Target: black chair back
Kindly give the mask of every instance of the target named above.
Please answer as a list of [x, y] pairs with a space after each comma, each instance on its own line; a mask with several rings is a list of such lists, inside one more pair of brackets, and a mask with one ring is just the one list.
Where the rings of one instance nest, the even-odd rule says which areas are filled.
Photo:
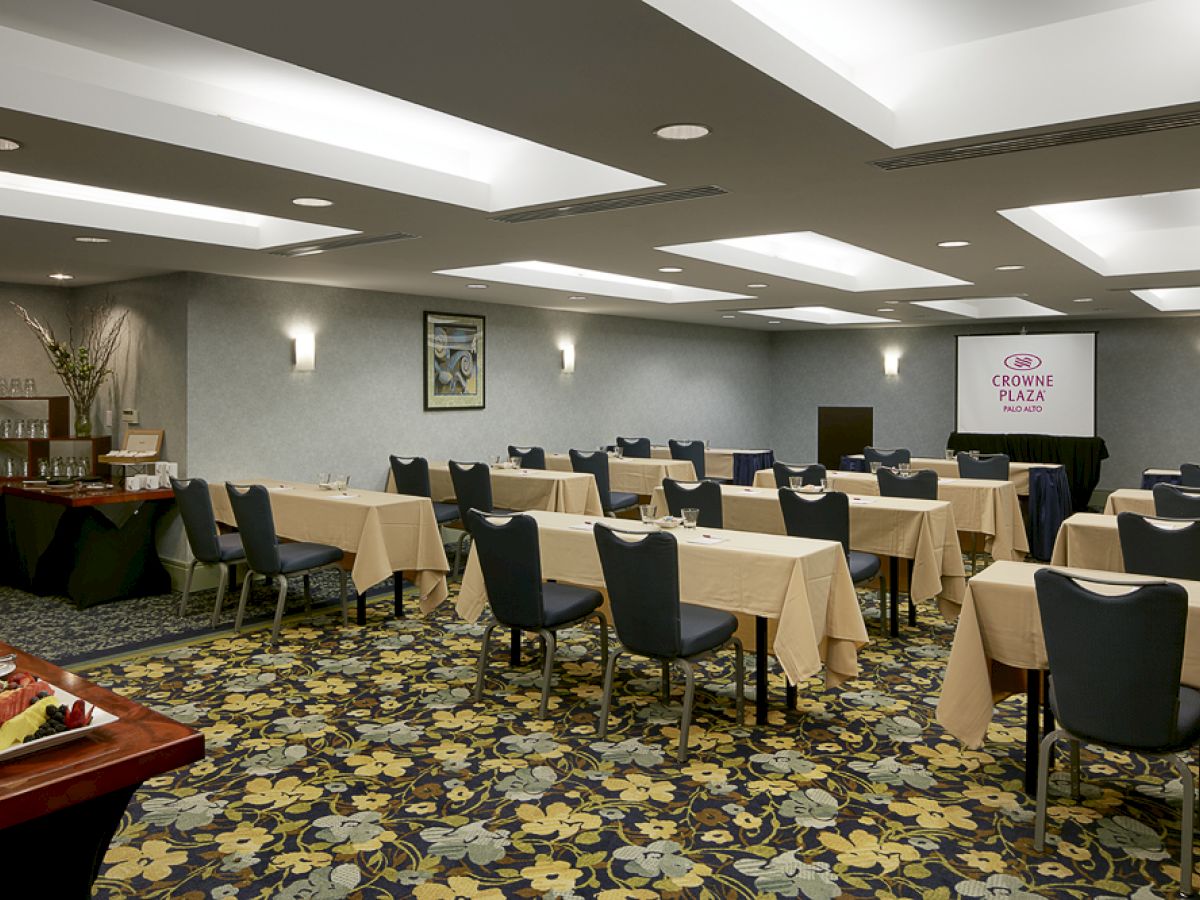
[[979, 479], [1009, 481], [1010, 459], [1006, 454], [996, 454], [976, 459], [971, 457], [968, 453], [958, 452], [957, 459], [959, 477], [966, 479]]
[[1190, 580], [1200, 580], [1200, 521], [1190, 521], [1180, 527], [1180, 523], [1164, 521], [1156, 525], [1154, 517], [1146, 517], [1130, 512], [1122, 512], [1117, 515], [1118, 534], [1126, 573]]
[[626, 438], [617, 436], [617, 446], [623, 449], [623, 456], [630, 458], [651, 458], [651, 445], [649, 437], [635, 438]]
[[1200, 488], [1200, 464], [1185, 463], [1180, 466], [1181, 484], [1186, 487], [1195, 487]]
[[1152, 491], [1156, 516], [1172, 518], [1200, 518], [1200, 489], [1192, 490], [1165, 483], [1160, 483], [1153, 486]]
[[921, 470], [904, 476], [882, 466], [877, 473], [877, 479], [880, 495], [886, 497], [936, 500], [938, 496], [938, 476], [934, 470]]
[[478, 509], [470, 509], [466, 520], [482, 572], [490, 606], [496, 619], [506, 627], [542, 628], [545, 620], [542, 598], [542, 580], [540, 564], [540, 550], [537, 523], [531, 516], [520, 514], [505, 516], [493, 521]]
[[264, 575], [278, 575], [282, 569], [278, 547], [278, 540], [274, 525], [269, 492], [263, 485], [250, 485], [243, 488], [226, 481], [226, 489], [242, 542], [244, 554], [249, 568], [255, 572]]
[[636, 653], [655, 657], [676, 658], [681, 650], [678, 550], [675, 538], [664, 532], [628, 536], [598, 523], [593, 528], [615, 627], [621, 644]]
[[803, 485], [819, 485], [822, 479], [826, 478], [827, 474], [826, 466], [819, 464], [811, 464], [795, 466], [780, 462], [774, 462], [773, 469], [777, 488], [790, 488], [790, 479], [794, 477], [801, 477]]
[[1180, 585], [1165, 583], [1146, 584], [1116, 596], [1091, 590], [1086, 584], [1104, 584], [1093, 579], [1076, 578], [1045, 568], [1034, 574], [1038, 603], [1050, 670], [1056, 710], [1061, 725], [1076, 737], [1134, 748], [1148, 749], [1171, 746], [1177, 741], [1179, 694], [1187, 616], [1187, 591]]
[[849, 553], [849, 497], [843, 492], [826, 492], [819, 494], [804, 495], [787, 488], [779, 488], [779, 499], [788, 536], [841, 542], [845, 552]]
[[689, 441], [677, 441], [670, 438], [668, 445], [672, 459], [692, 462], [696, 479], [704, 479], [706, 474], [705, 455], [705, 448], [703, 442], [695, 440]]
[[201, 563], [216, 563], [221, 561], [218, 532], [207, 482], [200, 478], [178, 480], [172, 476], [170, 483], [178, 505], [192, 553]]
[[455, 492], [456, 500], [462, 522], [466, 524], [468, 512], [473, 509], [489, 512], [494, 508], [489, 467], [486, 463], [461, 463], [451, 460], [448, 465]]
[[888, 450], [868, 446], [862, 451], [869, 470], [870, 463], [877, 462], [882, 466], [896, 466], [902, 463], [911, 463], [911, 452], [904, 448]]
[[389, 456], [391, 470], [397, 493], [405, 495], [424, 497], [431, 497], [431, 486], [428, 463], [426, 459], [421, 457], [402, 457], [394, 455]]
[[684, 482], [666, 478], [662, 482], [669, 511], [672, 516], [680, 517], [682, 508], [694, 508], [699, 509], [698, 526], [708, 528], [723, 528], [722, 500], [720, 485], [710, 481]]
[[608, 455], [603, 451], [579, 451], [572, 448], [569, 452], [573, 472], [591, 474], [594, 478], [603, 508], [606, 513], [610, 511], [611, 496], [610, 485]]
[[544, 448], [536, 446], [524, 447], [509, 445], [508, 450], [509, 457], [519, 457], [521, 461], [521, 467], [527, 469], [537, 469], [542, 470], [546, 469], [546, 464]]

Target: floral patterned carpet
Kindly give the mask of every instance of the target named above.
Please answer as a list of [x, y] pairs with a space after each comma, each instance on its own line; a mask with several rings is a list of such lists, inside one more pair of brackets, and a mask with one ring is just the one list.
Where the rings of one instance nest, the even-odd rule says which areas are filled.
[[675, 762], [680, 689], [665, 708], [658, 699], [657, 668], [622, 666], [609, 740], [597, 741], [595, 730], [601, 675], [594, 629], [575, 629], [560, 643], [550, 718], [538, 721], [538, 656], [528, 642], [522, 668], [511, 670], [503, 653], [494, 656], [483, 704], [469, 702], [481, 627], [458, 622], [449, 603], [429, 617], [390, 622], [385, 603], [375, 602], [368, 628], [342, 627], [330, 616], [296, 622], [272, 651], [262, 632], [216, 639], [89, 668], [88, 676], [205, 732], [206, 760], [149, 782], [136, 794], [96, 884], [97, 898], [505, 898], [801, 897], [964, 898], [1166, 897], [1177, 875], [1180, 788], [1166, 764], [1085, 749], [1083, 802], [1072, 803], [1055, 781], [1048, 852], [1032, 852], [1033, 804], [1022, 791], [1022, 705], [1018, 698], [1002, 704], [983, 751], [966, 751], [932, 720], [953, 629], [931, 608], [899, 639], [879, 638], [873, 610], [866, 609], [874, 642], [860, 653], [862, 676], [833, 691], [814, 679], [801, 685], [798, 711], [782, 709], [782, 680], [774, 679], [772, 721], [767, 727], [735, 726], [729, 660], [704, 662], [688, 763]]

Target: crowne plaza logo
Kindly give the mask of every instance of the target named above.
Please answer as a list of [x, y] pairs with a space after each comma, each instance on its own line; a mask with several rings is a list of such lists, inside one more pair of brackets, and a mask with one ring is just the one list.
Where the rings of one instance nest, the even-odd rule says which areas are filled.
[[1003, 362], [1006, 368], [1016, 371], [1032, 371], [1041, 367], [1042, 363], [1042, 359], [1037, 355], [1028, 353], [1015, 353], [1006, 357]]

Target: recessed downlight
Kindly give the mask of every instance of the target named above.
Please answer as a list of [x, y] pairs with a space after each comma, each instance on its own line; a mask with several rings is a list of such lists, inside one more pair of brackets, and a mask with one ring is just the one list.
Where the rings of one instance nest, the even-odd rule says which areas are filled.
[[0, 137], [0, 152], [11, 151], [21, 150], [22, 144], [19, 142], [10, 138]]
[[1075, 298], [1072, 302], [1079, 303], [1089, 303], [1093, 302], [1094, 298], [1084, 297], [1086, 298]]
[[87, 244], [106, 244], [111, 242], [111, 239], [105, 237], [84, 235], [74, 237], [75, 242]]
[[732, 319], [736, 318], [736, 314], [723, 314], [722, 317], [724, 319]]
[[890, 307], [884, 307], [879, 309], [878, 307], [877, 312], [886, 313], [892, 313], [895, 311]]
[[752, 283], [747, 285], [747, 288], [752, 289], [763, 289], [769, 286], [765, 283]]
[[665, 266], [657, 268], [660, 273], [679, 273], [683, 271], [682, 267], [670, 266]]
[[585, 295], [571, 295], [568, 299], [575, 301], [583, 301], [587, 299]]
[[995, 267], [995, 271], [1014, 271], [1023, 270], [1026, 266], [1015, 264], [1009, 264], [1005, 265], [1000, 265]]
[[655, 136], [665, 140], [684, 141], [702, 138], [710, 134], [711, 130], [708, 126], [698, 123], [673, 123], [658, 127], [654, 131]]
[[781, 324], [780, 320], [770, 320], [769, 319], [768, 324], [774, 325], [778, 325]]
[[485, 289], [489, 286], [482, 283], [470, 283], [465, 286], [469, 289]]
[[937, 246], [943, 248], [959, 248], [969, 246], [971, 242], [962, 240], [950, 240], [946, 241], [938, 242]]
[[295, 205], [303, 207], [318, 208], [330, 207], [334, 202], [325, 198], [315, 197], [295, 197], [291, 202]]
[[47, 277], [59, 281], [73, 280], [74, 276], [70, 274], [60, 272], [51, 274]]

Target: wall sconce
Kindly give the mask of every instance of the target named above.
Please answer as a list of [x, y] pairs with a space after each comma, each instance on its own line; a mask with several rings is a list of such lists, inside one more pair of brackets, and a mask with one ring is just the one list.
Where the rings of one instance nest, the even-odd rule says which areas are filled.
[[893, 350], [884, 351], [884, 373], [888, 376], [898, 376], [900, 355], [899, 351]]
[[315, 336], [312, 331], [298, 333], [294, 339], [294, 370], [304, 372], [315, 370]]
[[563, 374], [573, 374], [575, 370], [575, 348], [573, 344], [567, 343], [560, 345], [561, 353], [561, 366]]

